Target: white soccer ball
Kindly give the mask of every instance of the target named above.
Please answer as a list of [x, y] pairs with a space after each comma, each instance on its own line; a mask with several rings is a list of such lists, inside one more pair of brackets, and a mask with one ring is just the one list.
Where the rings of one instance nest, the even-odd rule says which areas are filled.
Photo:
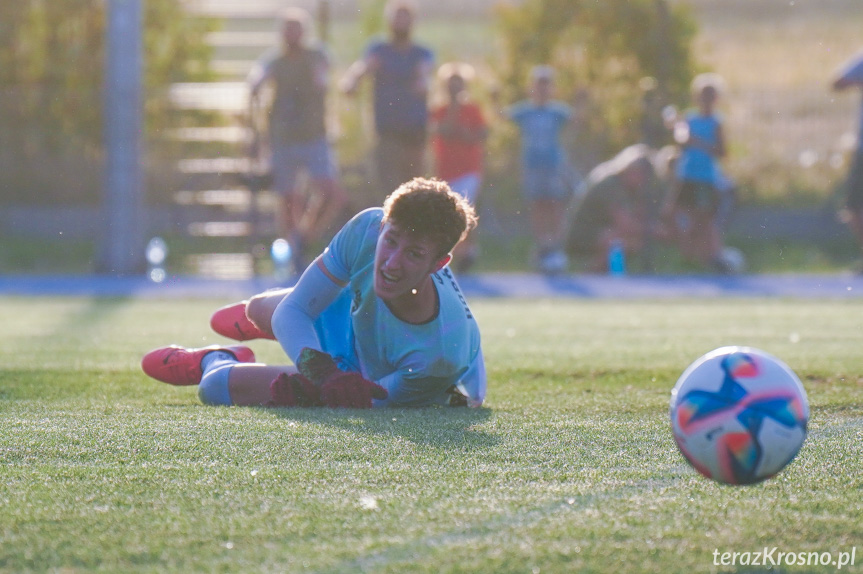
[[686, 369], [672, 390], [670, 413], [673, 436], [682, 454], [695, 469], [706, 477], [728, 484], [751, 484], [770, 478], [784, 468], [798, 453], [806, 437], [809, 409], [806, 393], [797, 375], [780, 360], [760, 350], [747, 347], [730, 346], [717, 349], [701, 357]]

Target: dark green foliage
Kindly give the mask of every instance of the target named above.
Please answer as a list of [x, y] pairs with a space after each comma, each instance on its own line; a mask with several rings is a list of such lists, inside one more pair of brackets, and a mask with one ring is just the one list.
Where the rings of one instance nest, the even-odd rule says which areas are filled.
[[695, 69], [691, 46], [697, 27], [685, 5], [658, 0], [528, 0], [520, 5], [502, 5], [498, 10], [498, 20], [503, 42], [502, 86], [505, 100], [512, 101], [526, 96], [526, 80], [530, 67], [539, 64], [550, 64], [558, 70], [558, 95], [587, 113], [583, 116], [587, 136], [602, 141], [599, 153], [604, 155], [637, 140], [642, 98], [639, 82], [644, 77], [656, 78], [660, 96], [664, 102], [681, 104], [687, 101], [688, 86]]

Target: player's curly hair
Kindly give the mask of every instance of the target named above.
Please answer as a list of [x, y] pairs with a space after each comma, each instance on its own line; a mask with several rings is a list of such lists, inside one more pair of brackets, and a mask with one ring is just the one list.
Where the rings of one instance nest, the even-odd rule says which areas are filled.
[[384, 203], [384, 223], [391, 222], [401, 228], [433, 241], [440, 249], [438, 256], [442, 257], [448, 253], [476, 226], [478, 218], [472, 205], [462, 196], [452, 191], [447, 183], [440, 180], [417, 177], [403, 184], [387, 197]]

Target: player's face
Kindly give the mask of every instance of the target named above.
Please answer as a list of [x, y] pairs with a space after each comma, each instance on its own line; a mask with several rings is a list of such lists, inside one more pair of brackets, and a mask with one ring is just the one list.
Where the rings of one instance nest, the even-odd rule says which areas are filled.
[[391, 222], [387, 222], [383, 227], [376, 246], [375, 261], [374, 289], [377, 296], [386, 301], [392, 301], [401, 297], [410, 295], [439, 267], [438, 246], [430, 239], [418, 237], [414, 234], [400, 228]]
[[390, 23], [391, 31], [396, 37], [401, 39], [408, 38], [410, 35], [412, 30], [414, 18], [413, 14], [408, 8], [398, 8], [392, 16]]
[[718, 94], [715, 88], [708, 86], [703, 89], [698, 95], [698, 103], [702, 110], [708, 112], [712, 110], [715, 105], [718, 98]]
[[535, 99], [540, 103], [545, 103], [549, 101], [553, 95], [554, 89], [554, 82], [549, 78], [538, 78], [533, 85], [533, 91]]
[[287, 20], [282, 27], [282, 37], [285, 44], [286, 45], [293, 48], [298, 47], [301, 43], [304, 31], [303, 26], [300, 22], [293, 20]]
[[457, 100], [465, 89], [465, 81], [461, 76], [457, 75], [452, 75], [449, 79], [447, 83], [447, 90], [449, 95], [452, 100]]

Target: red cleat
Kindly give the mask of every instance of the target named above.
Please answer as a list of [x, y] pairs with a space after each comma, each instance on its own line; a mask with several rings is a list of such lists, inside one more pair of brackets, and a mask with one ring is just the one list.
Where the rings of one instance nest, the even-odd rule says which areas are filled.
[[210, 324], [212, 329], [217, 333], [221, 335], [235, 340], [242, 341], [257, 339], [266, 339], [275, 340], [274, 336], [264, 332], [257, 327], [246, 315], [246, 301], [233, 304], [217, 310], [211, 317]]
[[250, 363], [256, 361], [252, 350], [244, 346], [221, 346], [217, 345], [196, 349], [189, 349], [173, 345], [149, 351], [143, 358], [141, 365], [144, 372], [151, 377], [165, 383], [176, 385], [194, 385], [200, 383], [202, 376], [201, 362], [205, 355], [214, 351], [221, 351], [231, 353], [240, 363]]

